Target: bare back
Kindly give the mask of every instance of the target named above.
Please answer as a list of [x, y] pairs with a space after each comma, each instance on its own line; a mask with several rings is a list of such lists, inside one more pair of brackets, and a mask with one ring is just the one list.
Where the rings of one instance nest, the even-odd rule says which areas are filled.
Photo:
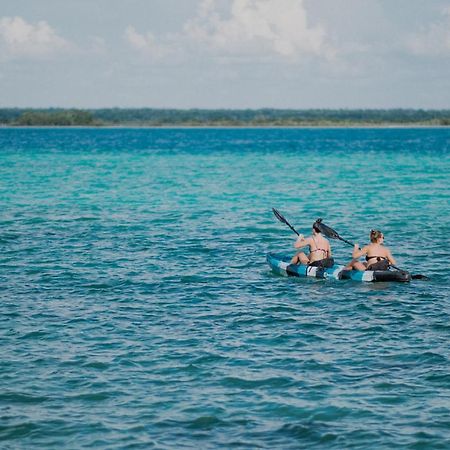
[[392, 256], [391, 255], [390, 251], [385, 247], [384, 246], [377, 243], [370, 243], [362, 249], [365, 253], [367, 258], [381, 257], [384, 258], [388, 259]]
[[320, 234], [316, 234], [308, 238], [309, 242], [309, 246], [310, 250], [309, 259], [310, 262], [318, 261], [323, 259], [331, 257], [331, 250], [330, 246], [329, 241]]

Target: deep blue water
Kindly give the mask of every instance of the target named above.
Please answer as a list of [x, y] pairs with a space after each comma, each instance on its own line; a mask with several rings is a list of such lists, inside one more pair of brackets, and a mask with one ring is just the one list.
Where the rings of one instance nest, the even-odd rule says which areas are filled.
[[[0, 345], [0, 447], [10, 449], [143, 448], [315, 448], [450, 449], [450, 328], [449, 269], [450, 129], [0, 129]], [[370, 228], [381, 228], [400, 267], [430, 276], [430, 280], [401, 284], [292, 279], [273, 275], [264, 261], [267, 251], [293, 252], [294, 234], [272, 216], [271, 207], [277, 207], [300, 232], [307, 233], [317, 216], [347, 239], [365, 244]], [[332, 241], [336, 260], [347, 263], [352, 249], [338, 241]]]

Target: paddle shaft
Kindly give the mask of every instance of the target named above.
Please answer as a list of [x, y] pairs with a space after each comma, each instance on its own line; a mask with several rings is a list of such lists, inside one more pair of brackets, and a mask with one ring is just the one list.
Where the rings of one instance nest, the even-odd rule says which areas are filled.
[[298, 237], [300, 235], [294, 227], [292, 226], [286, 221], [286, 223], [285, 221], [286, 225], [288, 225], [291, 230], [297, 234]]
[[352, 242], [348, 241], [345, 239], [339, 236], [338, 235], [338, 239], [352, 246], [354, 246], [354, 244]]

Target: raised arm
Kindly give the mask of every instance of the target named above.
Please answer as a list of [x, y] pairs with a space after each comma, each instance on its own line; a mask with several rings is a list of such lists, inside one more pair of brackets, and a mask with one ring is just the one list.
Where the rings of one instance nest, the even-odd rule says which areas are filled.
[[311, 238], [306, 238], [301, 234], [300, 234], [294, 244], [294, 248], [302, 248], [306, 246], [310, 245]]
[[358, 244], [356, 243], [355, 242], [354, 247], [352, 254], [352, 257], [355, 259], [367, 254], [368, 250], [368, 246], [366, 246], [361, 249], [360, 249]]

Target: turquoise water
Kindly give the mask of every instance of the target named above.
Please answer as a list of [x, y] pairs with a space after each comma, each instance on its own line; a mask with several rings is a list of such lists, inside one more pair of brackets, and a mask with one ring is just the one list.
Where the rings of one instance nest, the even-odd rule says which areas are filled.
[[[441, 449], [450, 447], [449, 201], [450, 129], [0, 129], [0, 338], [2, 355], [0, 367], [0, 447], [9, 449], [146, 448], [376, 448]], [[272, 274], [264, 261], [267, 251], [292, 252], [295, 235], [272, 215], [271, 208], [276, 206], [299, 231], [307, 233], [317, 216], [346, 238], [364, 244], [371, 227], [381, 228], [399, 266], [432, 278], [407, 284], [363, 283], [284, 278]], [[347, 262], [352, 250], [340, 241], [332, 241], [337, 262]]]

